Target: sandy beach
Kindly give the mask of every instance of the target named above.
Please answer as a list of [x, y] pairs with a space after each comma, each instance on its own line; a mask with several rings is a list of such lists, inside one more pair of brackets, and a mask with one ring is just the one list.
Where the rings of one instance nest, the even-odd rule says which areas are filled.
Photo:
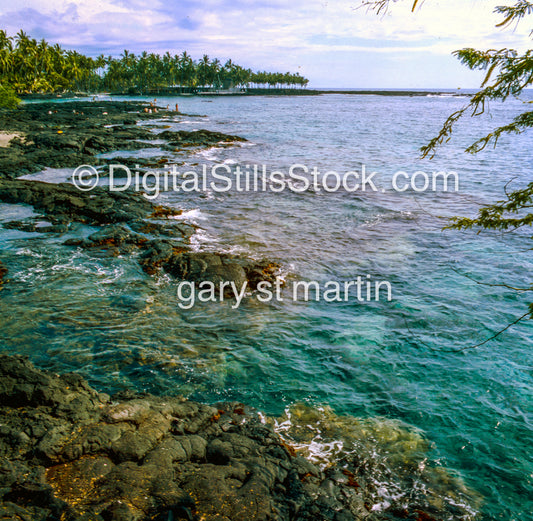
[[11, 140], [15, 138], [22, 138], [23, 136], [22, 134], [10, 132], [6, 132], [0, 131], [0, 147], [8, 147]]

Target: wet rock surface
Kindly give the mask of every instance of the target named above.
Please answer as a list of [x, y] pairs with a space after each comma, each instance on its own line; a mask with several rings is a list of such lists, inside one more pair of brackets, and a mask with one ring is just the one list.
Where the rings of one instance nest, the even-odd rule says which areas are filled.
[[265, 261], [257, 261], [231, 255], [208, 252], [193, 252], [177, 247], [168, 241], [160, 240], [154, 240], [146, 244], [145, 252], [141, 256], [140, 262], [145, 272], [151, 274], [155, 273], [161, 267], [168, 273], [181, 280], [196, 281], [209, 281], [218, 286], [223, 282], [231, 282], [240, 289], [246, 282], [248, 288], [253, 290], [257, 288], [258, 283], [262, 281], [274, 282], [280, 266], [279, 264]]
[[0, 290], [2, 287], [8, 272], [7, 268], [0, 262]]
[[[434, 468], [427, 477], [413, 458], [416, 445], [424, 442], [413, 434], [386, 423], [363, 423], [349, 417], [328, 417], [319, 409], [301, 408], [302, 422], [292, 422], [285, 438], [272, 425], [287, 424], [287, 418], [268, 418], [251, 408], [237, 402], [208, 405], [195, 402], [177, 395], [161, 397], [125, 390], [111, 397], [90, 387], [84, 379], [75, 373], [59, 375], [36, 369], [25, 357], [0, 354], [0, 519], [39, 520], [146, 521], [150, 520], [227, 521], [379, 521], [404, 519], [415, 521], [474, 520], [477, 515], [464, 500], [466, 491], [454, 477]], [[336, 441], [337, 456], [321, 463], [303, 455], [321, 445], [330, 449], [336, 445], [327, 441], [341, 426], [345, 436]], [[377, 459], [366, 449], [385, 436], [390, 450], [384, 459]], [[322, 437], [302, 446], [303, 438], [317, 436], [316, 427], [323, 423]], [[401, 489], [387, 474], [406, 475]], [[392, 486], [392, 493], [385, 502], [381, 489]]]
[[53, 184], [44, 182], [18, 179], [14, 180], [0, 179], [0, 201], [11, 203], [20, 203], [32, 205], [35, 209], [57, 220], [65, 222], [75, 221], [90, 224], [105, 224], [139, 220], [150, 216], [157, 208], [139, 193], [112, 192], [98, 187], [88, 192], [81, 191], [73, 185], [68, 183]]
[[171, 150], [186, 148], [211, 146], [219, 142], [247, 141], [243, 138], [205, 130], [189, 132], [183, 131], [178, 132], [164, 131], [158, 134], [143, 126], [136, 124], [141, 120], [166, 119], [184, 117], [185, 115], [159, 107], [148, 107], [147, 103], [135, 102], [91, 101], [76, 101], [60, 103], [34, 103], [24, 104], [14, 111], [0, 110], [0, 129], [15, 132], [23, 137], [11, 139], [8, 147], [0, 148], [0, 178], [12, 178], [40, 171], [46, 167], [76, 167], [83, 164], [98, 165], [106, 162], [97, 155], [118, 150], [137, 150], [161, 146], [150, 142], [163, 139], [167, 141], [166, 149]]
[[13, 178], [41, 170], [45, 167], [73, 167], [83, 164], [98, 164], [97, 154], [117, 149], [133, 150], [148, 147], [147, 143], [141, 143], [136, 140], [149, 138], [148, 131], [135, 125], [140, 117], [156, 117], [156, 114], [144, 114], [145, 105], [140, 103], [127, 103], [78, 101], [61, 104], [55, 103], [35, 103], [25, 104], [14, 111], [0, 111], [0, 128], [7, 130], [13, 130], [23, 134], [24, 138], [11, 140], [9, 147], [0, 149], [0, 177]]
[[319, 485], [326, 477], [318, 468], [300, 457], [295, 457], [273, 430], [262, 422], [259, 414], [242, 404], [228, 403], [209, 406], [177, 397], [157, 397], [124, 392], [111, 398], [94, 390], [77, 374], [55, 375], [37, 370], [23, 357], [0, 356], [0, 454], [0, 515], [0, 519], [130, 520], [167, 519], [202, 520], [354, 520], [354, 515]]
[[67, 246], [76, 246], [91, 250], [100, 250], [112, 255], [127, 254], [138, 250], [142, 269], [149, 274], [155, 274], [160, 268], [178, 279], [199, 281], [208, 280], [217, 284], [223, 281], [234, 282], [239, 288], [248, 280], [250, 289], [255, 289], [261, 280], [273, 281], [275, 272], [279, 265], [272, 263], [259, 262], [233, 256], [190, 251], [189, 240], [196, 230], [195, 226], [167, 219], [182, 213], [178, 210], [155, 205], [138, 193], [112, 192], [97, 188], [89, 192], [80, 191], [69, 183], [54, 184], [18, 179], [12, 180], [2, 179], [0, 183], [0, 201], [29, 204], [46, 216], [49, 222], [36, 219], [3, 223], [5, 228], [31, 232], [64, 234], [76, 230], [76, 223], [103, 226], [85, 239], [68, 239], [63, 243]]
[[158, 134], [158, 138], [168, 140], [168, 144], [161, 147], [165, 150], [175, 150], [176, 148], [196, 146], [210, 146], [221, 143], [222, 144], [227, 144], [235, 142], [243, 142], [247, 140], [242, 137], [204, 130], [198, 130], [196, 131], [180, 131], [176, 132], [168, 131], [164, 131]]

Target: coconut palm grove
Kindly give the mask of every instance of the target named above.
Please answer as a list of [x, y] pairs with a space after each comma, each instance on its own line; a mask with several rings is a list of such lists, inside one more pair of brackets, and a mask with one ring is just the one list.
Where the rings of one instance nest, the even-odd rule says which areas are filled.
[[74, 50], [66, 50], [57, 44], [51, 44], [43, 39], [38, 41], [21, 30], [13, 38], [0, 29], [0, 74], [4, 88], [9, 87], [19, 94], [49, 93], [70, 91], [83, 92], [136, 92], [141, 94], [163, 88], [176, 88], [178, 92], [190, 92], [234, 87], [241, 88], [252, 86], [265, 88], [296, 87], [302, 88], [307, 86], [309, 80], [299, 74], [259, 71], [255, 72], [228, 59], [223, 65], [219, 59], [205, 55], [196, 61], [185, 51], [178, 55], [167, 52], [163, 56], [145, 51], [138, 55], [125, 50], [119, 58], [101, 55], [95, 58], [81, 54]]

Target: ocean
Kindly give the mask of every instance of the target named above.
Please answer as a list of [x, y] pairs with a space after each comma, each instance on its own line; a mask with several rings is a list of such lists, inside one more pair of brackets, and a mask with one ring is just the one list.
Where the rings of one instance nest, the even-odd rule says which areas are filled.
[[[207, 129], [245, 137], [245, 142], [169, 157], [183, 171], [223, 165], [227, 172], [254, 166], [286, 173], [296, 164], [322, 172], [373, 172], [378, 190], [301, 190], [302, 182], [282, 191], [162, 191], [156, 202], [185, 210], [179, 218], [199, 226], [191, 244], [195, 250], [225, 252], [278, 261], [285, 285], [280, 298], [265, 303], [248, 294], [236, 308], [233, 301], [196, 303], [188, 310], [178, 305], [178, 282], [163, 274], [152, 277], [144, 274], [134, 258], [101, 256], [61, 245], [67, 238], [0, 228], [0, 249], [10, 269], [10, 283], [2, 290], [0, 344], [3, 352], [28, 354], [37, 365], [59, 371], [77, 370], [98, 388], [110, 392], [128, 388], [159, 394], [182, 394], [204, 402], [237, 400], [278, 418], [278, 429], [291, 437], [292, 422], [316, 421], [314, 458], [333, 457], [333, 434], [319, 431], [335, 423], [338, 438], [355, 424], [380, 426], [371, 451], [385, 465], [408, 450], [405, 445], [391, 445], [390, 433], [409, 432], [424, 442], [425, 461], [465, 484], [484, 520], [529, 520], [533, 512], [533, 375], [532, 370], [533, 326], [525, 319], [488, 343], [474, 348], [526, 312], [531, 296], [501, 286], [528, 287], [533, 265], [529, 229], [508, 233], [443, 230], [452, 215], [473, 216], [481, 205], [502, 199], [506, 183], [517, 190], [533, 180], [533, 145], [531, 134], [505, 136], [477, 156], [464, 153], [465, 147], [525, 108], [518, 100], [490, 106], [490, 115], [464, 119], [433, 160], [419, 159], [419, 148], [435, 135], [447, 116], [468, 102], [468, 97], [447, 95], [422, 97], [328, 94], [319, 96], [206, 97], [160, 98], [157, 102], [197, 116], [159, 124], [174, 130]], [[356, 280], [389, 282], [393, 298], [359, 299], [352, 289], [343, 299], [293, 299], [288, 289], [297, 281], [315, 281], [322, 286]], [[436, 172], [456, 172], [458, 189], [417, 191], [423, 183], [396, 192], [390, 183], [399, 170], [402, 189], [414, 172], [424, 172], [431, 181]], [[0, 203], [1, 222], [32, 216], [32, 208]], [[56, 181], [69, 178], [71, 170], [49, 170], [29, 178]], [[385, 503], [394, 486], [382, 482], [376, 493], [376, 508]], [[84, 226], [76, 234], [88, 235], [95, 230]], [[134, 156], [138, 151], [104, 156]]]

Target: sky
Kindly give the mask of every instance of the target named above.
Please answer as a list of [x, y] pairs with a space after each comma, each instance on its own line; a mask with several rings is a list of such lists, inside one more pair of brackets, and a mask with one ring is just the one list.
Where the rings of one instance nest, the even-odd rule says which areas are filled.
[[528, 23], [502, 30], [494, 27], [502, 18], [492, 12], [495, 5], [514, 4], [513, 0], [425, 0], [415, 14], [410, 11], [412, 0], [395, 0], [386, 14], [379, 16], [361, 7], [361, 0], [82, 0], [68, 3], [64, 0], [0, 0], [0, 27], [12, 36], [22, 29], [31, 36], [94, 56], [101, 54], [119, 56], [125, 48], [133, 52], [180, 53], [185, 49], [196, 59], [205, 54], [224, 62], [229, 58], [240, 65], [257, 70], [298, 72], [310, 80], [310, 88], [474, 88], [479, 86], [482, 73], [469, 71], [450, 54], [454, 50], [467, 47], [483, 49], [510, 47], [523, 50], [531, 46]]

